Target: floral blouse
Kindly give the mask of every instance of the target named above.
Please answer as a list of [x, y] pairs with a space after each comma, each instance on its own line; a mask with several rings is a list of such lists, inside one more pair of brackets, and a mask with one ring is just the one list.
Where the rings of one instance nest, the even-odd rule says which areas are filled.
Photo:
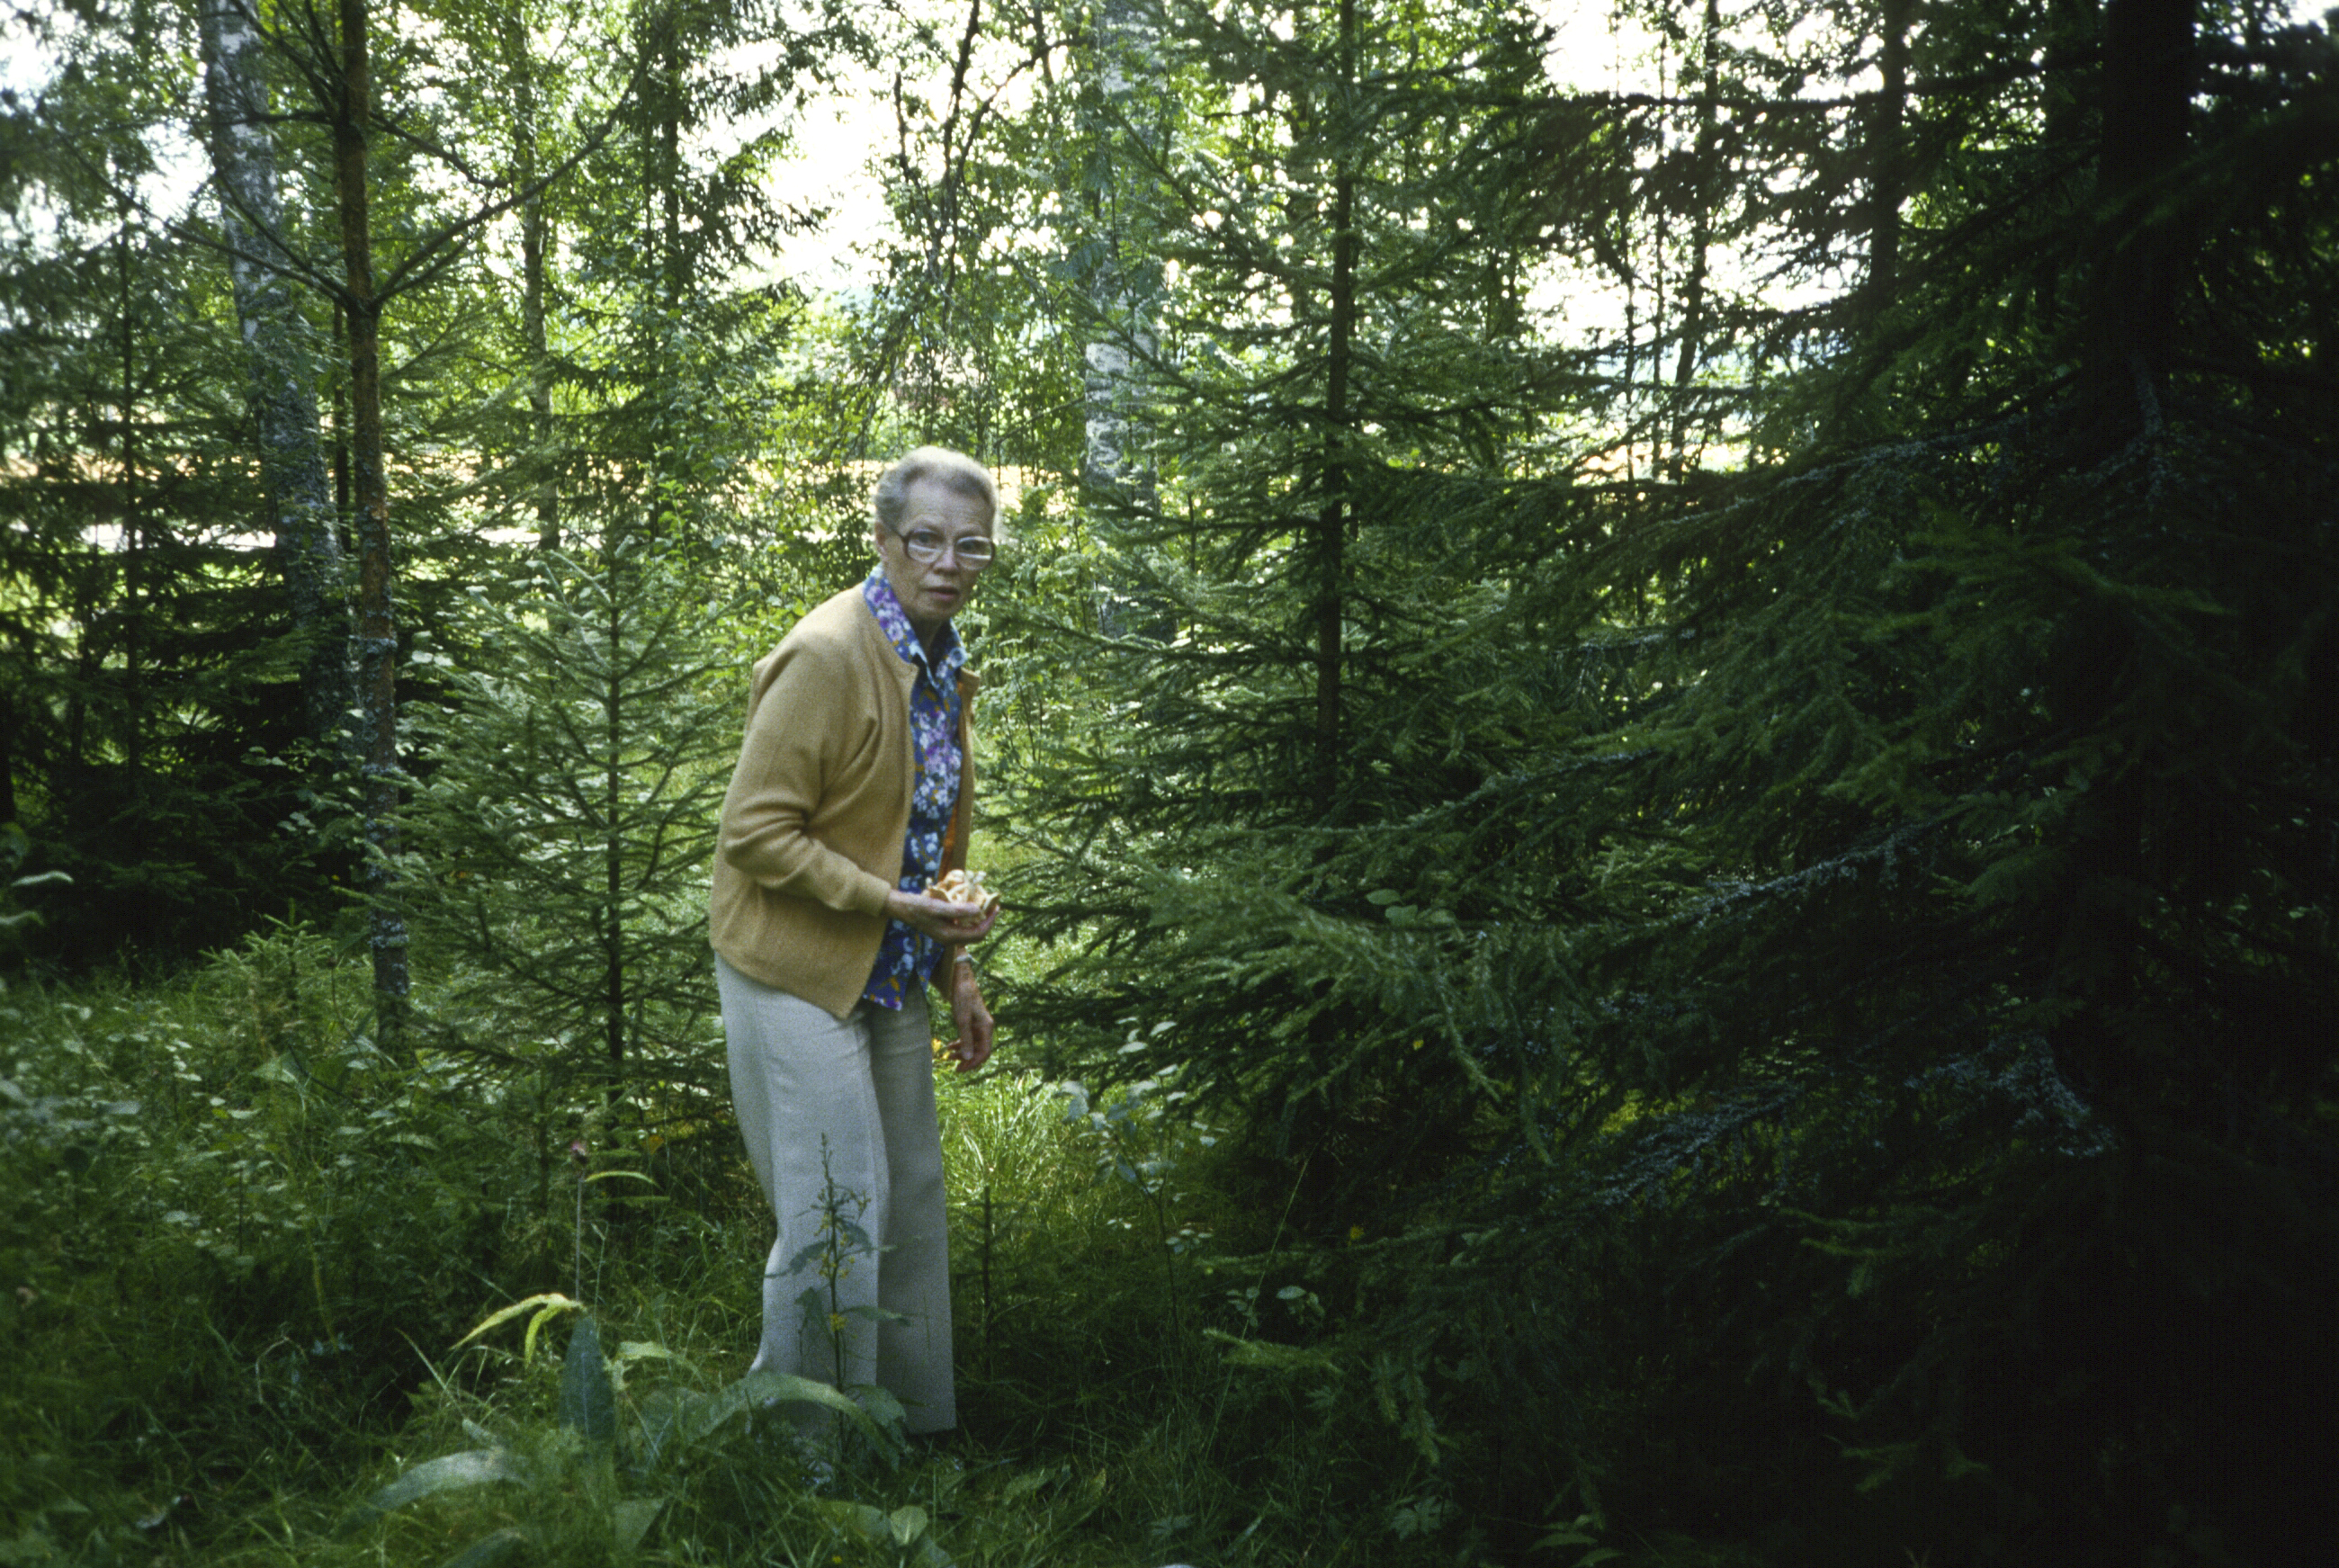
[[[863, 597], [900, 656], [919, 668], [909, 703], [915, 778], [898, 887], [920, 894], [941, 873], [943, 843], [956, 804], [963, 761], [959, 742], [961, 703], [957, 676], [966, 660], [953, 626], [943, 628], [940, 663], [930, 661], [881, 567], [873, 569], [862, 586]], [[888, 922], [864, 997], [880, 1006], [897, 1011], [937, 961], [942, 944], [897, 921]]]

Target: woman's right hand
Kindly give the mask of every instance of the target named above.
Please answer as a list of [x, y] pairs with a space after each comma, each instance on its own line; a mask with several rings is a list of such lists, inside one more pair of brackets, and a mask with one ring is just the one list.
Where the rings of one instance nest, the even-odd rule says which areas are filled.
[[888, 895], [885, 907], [886, 916], [947, 944], [965, 946], [983, 939], [994, 925], [998, 913], [997, 904], [983, 908], [894, 889]]

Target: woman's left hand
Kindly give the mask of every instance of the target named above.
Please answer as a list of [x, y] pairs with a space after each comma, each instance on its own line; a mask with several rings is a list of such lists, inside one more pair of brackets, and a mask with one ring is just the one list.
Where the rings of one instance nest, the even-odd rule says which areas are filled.
[[980, 1069], [989, 1060], [993, 1046], [993, 1021], [983, 1000], [972, 965], [954, 963], [951, 991], [952, 1017], [958, 1033], [955, 1048], [957, 1072], [971, 1072]]
[[998, 905], [976, 906], [896, 889], [890, 892], [885, 902], [885, 915], [943, 943], [962, 947], [981, 940], [989, 933], [998, 918]]

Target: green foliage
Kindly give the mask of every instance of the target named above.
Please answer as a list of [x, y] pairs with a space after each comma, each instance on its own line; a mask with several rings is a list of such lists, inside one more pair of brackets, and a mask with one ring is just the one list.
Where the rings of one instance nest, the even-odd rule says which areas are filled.
[[[740, 265], [796, 219], [770, 192], [782, 132], [742, 129], [861, 35], [838, 12], [411, 8], [380, 31], [381, 250], [411, 257], [479, 185], [518, 204], [411, 297], [388, 344], [421, 746], [410, 862], [430, 1031], [392, 1062], [360, 1032], [364, 988], [325, 939], [272, 924], [174, 981], [1, 996], [0, 1558], [17, 1561], [973, 1563], [2277, 1561], [2332, 1539], [2303, 1431], [2333, 1402], [2334, 776], [2331, 41], [2257, 5], [1644, 5], [1652, 93], [1559, 92], [1531, 16], [1504, 6], [1355, 3], [1111, 7], [1160, 43], [1138, 93], [1104, 90], [1091, 8], [968, 12], [963, 35], [903, 24], [946, 87], [905, 83], [890, 191], [910, 239], [869, 301], [814, 305]], [[705, 987], [698, 886], [743, 658], [862, 565], [859, 459], [916, 435], [1023, 469], [1014, 542], [964, 623], [982, 655], [988, 856], [1016, 922], [992, 964], [1012, 1070], [944, 1089], [967, 1418], [957, 1448], [902, 1450], [873, 1396], [740, 1373], [766, 1220], [723, 1116]], [[70, 957], [230, 940], [330, 875], [334, 814], [282, 743], [296, 666], [245, 531], [257, 510], [216, 262], [118, 198], [186, 83], [174, 13], [133, 5], [47, 30], [79, 69], [0, 118], [12, 205], [0, 290], [0, 782], [29, 845], [9, 929]], [[1079, 493], [1082, 351], [1119, 347], [1156, 399], [1128, 424], [1150, 481]], [[310, 127], [283, 123], [296, 262], [335, 261]], [[824, 1472], [781, 1432], [770, 1402], [821, 1405], [861, 1435]], [[2192, 67], [2156, 99], [2129, 29], [2158, 22]], [[1099, 587], [1145, 606], [1147, 636], [1118, 637]], [[559, 1361], [531, 1354], [545, 1327], [585, 1308]]]
[[[1406, 1491], [1405, 1522], [1573, 1514], [1604, 1469], [1609, 1508], [1750, 1533], [1793, 1496], [1799, 1540], [1854, 1557], [1896, 1536], [1979, 1558], [2156, 1549], [2171, 1507], [2269, 1545], [2314, 1530], [2289, 1452], [2242, 1435], [2261, 1410], [2304, 1414], [2339, 1373], [2308, 1326], [2339, 1259], [2319, 1198], [2329, 1171], [2328, 878], [2329, 754], [2330, 390], [2290, 310], [2332, 281], [2284, 235], [2324, 232], [2326, 154], [2276, 131], [2331, 91], [2323, 37], [2205, 39], [2206, 103], [2148, 196], [2090, 184], [2094, 143], [2141, 111], [2060, 53], [2042, 78], [2001, 52], [2067, 44], [2059, 16], [1927, 29], [1916, 69], [1971, 84], [1914, 98], [1897, 130], [1856, 102], [1711, 118], [1708, 104], [1508, 106], [1405, 74], [1470, 33], [1406, 34], [1409, 11], [1359, 5], [1352, 34], [1322, 11], [1267, 35], [1233, 12], [1182, 21], [1166, 66], [1253, 94], [1164, 154], [1192, 157], [1157, 436], [1163, 503], [1115, 519], [1115, 573], [1177, 618], [1168, 646], [1020, 626], [1016, 656], [1071, 669], [1090, 701], [1014, 783], [1026, 931], [1058, 940], [1002, 1010], [1041, 1030], [1062, 1069], [1125, 1079], [1163, 1071], [1229, 1112], [1260, 1197], [1294, 1191], [1293, 1223], [1374, 1330], [1373, 1400], [1437, 1482]], [[1864, 261], [1864, 285], [1764, 323], [1672, 271], [1678, 313], [1577, 361], [1503, 338], [1458, 286], [1472, 237], [1546, 188], [1600, 170], [1646, 181], [1618, 222], [1693, 276], [1734, 236], [1771, 235], [1803, 280]], [[1884, 7], [1832, 37], [1741, 55], [1699, 27], [1686, 79], [1781, 94], [1850, 67], [1892, 25]], [[1534, 396], [1564, 369], [1626, 378], [1592, 457], [1558, 478]], [[2167, 360], [2116, 344], [2149, 253], [2184, 256]], [[2146, 1327], [2091, 1325], [2082, 1302], [2185, 1300]], [[2290, 161], [2224, 203], [2235, 149], [2279, 144]], [[1493, 152], [1557, 136], [1558, 163], [1505, 184]], [[2206, 1366], [2169, 1347], [2203, 1339], [2260, 1349]], [[1343, 315], [1342, 237], [1357, 262]]]
[[144, 5], [71, 31], [71, 72], [15, 109], [11, 174], [24, 191], [0, 236], [0, 820], [20, 823], [35, 844], [34, 866], [68, 873], [72, 885], [43, 896], [44, 925], [24, 946], [28, 958], [71, 966], [127, 952], [166, 962], [295, 906], [321, 904], [336, 862], [331, 847], [275, 832], [302, 804], [300, 778], [273, 761], [299, 735], [284, 712], [298, 670], [264, 563], [248, 537], [258, 498], [252, 477], [236, 459], [242, 380], [218, 260], [118, 194], [153, 169], [154, 149], [116, 131], [151, 120], [187, 88], [179, 17]]
[[[541, 1264], [538, 1233], [570, 1211], [560, 1192], [532, 1213], [531, 1112], [467, 1057], [390, 1063], [363, 1042], [370, 976], [290, 931], [224, 953], [176, 990], [11, 991], [0, 1129], [10, 1149], [0, 1267], [17, 1289], [0, 1384], [8, 1446], [0, 1471], [0, 1536], [24, 1561], [75, 1563], [153, 1548], [222, 1563], [688, 1561], [1119, 1564], [1174, 1554], [1249, 1564], [1295, 1564], [1320, 1547], [1327, 1500], [1356, 1498], [1367, 1540], [1388, 1541], [1368, 1455], [1383, 1423], [1361, 1405], [1362, 1438], [1271, 1437], [1316, 1390], [1367, 1382], [1323, 1336], [1326, 1309], [1295, 1257], [1219, 1187], [1221, 1146], [1192, 1125], [1173, 1089], [1091, 1100], [1075, 1088], [1006, 1074], [943, 1083], [969, 1435], [942, 1448], [904, 1447], [839, 1391], [771, 1373], [746, 1375], [767, 1218], [729, 1128], [696, 1226], [662, 1208], [656, 1224], [617, 1228], [591, 1277], [599, 1300], [558, 1357], [527, 1355], [513, 1326], [573, 1312], [575, 1297], [524, 1288]], [[861, 1435], [821, 1469], [772, 1406], [808, 1399]], [[1230, 1479], [1267, 1458], [1258, 1487]]]
[[514, 1149], [466, 1110], [478, 1085], [453, 1063], [400, 1070], [350, 1031], [365, 1010], [366, 981], [315, 939], [287, 931], [225, 952], [169, 995], [104, 984], [69, 999], [23, 986], [5, 994], [5, 1133], [11, 1166], [0, 1254], [14, 1310], [0, 1390], [7, 1410], [5, 1507], [14, 1533], [35, 1528], [73, 1553], [139, 1536], [136, 1523], [189, 1491], [229, 1501], [263, 1496], [275, 1468], [327, 1446], [411, 1378], [407, 1335], [437, 1339], [469, 1312], [467, 1278], [502, 1252], [507, 1211], [486, 1193], [514, 1183]]
[[730, 607], [686, 574], [676, 552], [634, 537], [592, 554], [544, 554], [472, 594], [449, 632], [476, 665], [449, 671], [445, 715], [423, 729], [422, 777], [409, 812], [402, 891], [424, 948], [449, 969], [439, 1003], [443, 1021], [520, 1060], [539, 1062], [549, 1092], [565, 1094], [577, 1077], [602, 1077], [612, 1092], [629, 1077], [706, 1085], [697, 1064], [708, 1013], [703, 901], [717, 807], [736, 739], [735, 662], [723, 624]]
[[607, 1444], [615, 1439], [617, 1422], [614, 1388], [601, 1349], [597, 1326], [589, 1315], [580, 1319], [571, 1336], [562, 1363], [559, 1394], [559, 1423], [591, 1444]]

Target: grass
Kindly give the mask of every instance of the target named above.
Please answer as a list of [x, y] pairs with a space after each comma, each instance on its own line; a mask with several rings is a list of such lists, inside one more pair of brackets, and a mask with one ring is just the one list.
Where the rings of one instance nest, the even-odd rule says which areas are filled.
[[[1228, 1346], [1308, 1339], [1309, 1292], [1284, 1283], [1273, 1216], [1246, 1212], [1220, 1187], [1213, 1139], [1161, 1085], [1101, 1101], [1013, 1067], [942, 1081], [943, 1131], [952, 1179], [962, 1432], [936, 1447], [854, 1448], [819, 1486], [778, 1435], [720, 1403], [752, 1354], [767, 1217], [719, 1104], [677, 1102], [621, 1139], [597, 1105], [554, 1105], [514, 1061], [443, 1054], [391, 1063], [364, 1039], [365, 977], [310, 935], [280, 930], [169, 983], [17, 987], [0, 996], [0, 1126], [9, 1145], [0, 1252], [7, 1332], [0, 1360], [0, 1564], [183, 1562], [257, 1564], [718, 1563], [1224, 1564], [1469, 1560], [1389, 1534], [1382, 1509], [1357, 1514], [1359, 1445], [1324, 1441], [1326, 1411], [1346, 1393], [1329, 1359], [1229, 1361]], [[563, 1413], [562, 1359], [576, 1315], [558, 1313], [529, 1356], [518, 1320], [457, 1348], [468, 1330], [509, 1301], [552, 1290], [588, 1305], [609, 1353], [617, 1439], [591, 1443]], [[586, 1162], [544, 1160], [575, 1132], [592, 1134]]]

